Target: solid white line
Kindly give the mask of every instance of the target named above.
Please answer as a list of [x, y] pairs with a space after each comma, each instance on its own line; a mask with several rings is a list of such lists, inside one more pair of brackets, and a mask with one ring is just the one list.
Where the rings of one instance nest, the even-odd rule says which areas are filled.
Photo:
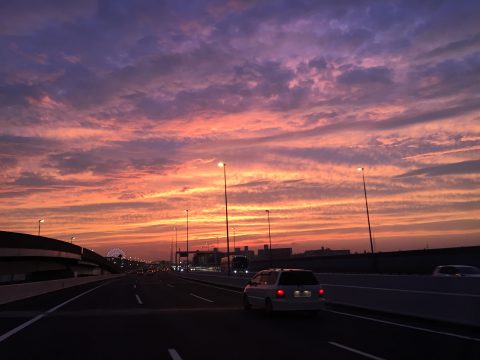
[[96, 287], [86, 291], [60, 304], [50, 309], [44, 313], [39, 315], [28, 321], [20, 325], [4, 334], [0, 336], [0, 343], [23, 329], [36, 322], [44, 317], [48, 314], [53, 312], [67, 304], [101, 287], [111, 283], [112, 282], [107, 282], [109, 283], [104, 283]]
[[333, 345], [352, 352], [363, 356], [371, 359], [380, 360], [384, 360], [384, 359], [355, 349], [340, 344], [335, 342], [329, 342], [329, 344]]
[[363, 319], [373, 321], [385, 324], [392, 325], [426, 332], [449, 336], [472, 341], [480, 342], [480, 338], [475, 338], [448, 332], [438, 331], [425, 328], [408, 325], [384, 320], [357, 315], [331, 310], [324, 310], [329, 312], [343, 315]]
[[178, 353], [175, 349], [168, 349], [168, 351], [172, 359], [173, 360], [182, 360], [182, 359]]
[[213, 303], [214, 301], [201, 297], [192, 293], [188, 294], [190, 295], [197, 298], [208, 302]]
[[141, 306], [143, 303], [139, 296], [137, 295], [139, 294], [135, 294], [137, 301]]
[[0, 343], [16, 333], [29, 326], [30, 325], [43, 318], [46, 314], [45, 313], [40, 315], [39, 315], [32, 319], [22, 324], [6, 333], [1, 336], [0, 337]]

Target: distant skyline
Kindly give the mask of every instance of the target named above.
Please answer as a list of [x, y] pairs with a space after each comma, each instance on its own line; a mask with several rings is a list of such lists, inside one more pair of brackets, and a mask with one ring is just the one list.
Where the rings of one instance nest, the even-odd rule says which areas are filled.
[[362, 252], [370, 248], [361, 174], [356, 169], [364, 166], [373, 233], [377, 251], [480, 245], [480, 1], [191, 1], [6, 1], [0, 3], [0, 230], [37, 234], [40, 218], [42, 235], [76, 243], [105, 255], [110, 248], [122, 248], [129, 256], [147, 259], [168, 259], [177, 226], [179, 246], [185, 250], [185, 209], [189, 209], [190, 250], [203, 249], [206, 243], [224, 248], [226, 236], [223, 179], [219, 161], [226, 162], [230, 227], [235, 227], [236, 247], [258, 248], [269, 242], [266, 210], [270, 210], [273, 247], [293, 247], [295, 252], [324, 247]]

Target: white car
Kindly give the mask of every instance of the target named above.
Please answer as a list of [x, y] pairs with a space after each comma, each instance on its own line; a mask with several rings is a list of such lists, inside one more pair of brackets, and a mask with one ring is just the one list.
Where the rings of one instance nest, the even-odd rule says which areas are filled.
[[480, 270], [476, 267], [472, 266], [460, 265], [443, 265], [441, 266], [437, 266], [434, 271], [432, 275], [434, 276], [447, 277], [480, 277]]
[[281, 311], [304, 310], [316, 312], [324, 307], [324, 290], [319, 284], [313, 272], [309, 270], [295, 269], [269, 269], [258, 272], [249, 282], [244, 289], [243, 298], [243, 306], [245, 310], [253, 309], [263, 309], [268, 313], [275, 311]]

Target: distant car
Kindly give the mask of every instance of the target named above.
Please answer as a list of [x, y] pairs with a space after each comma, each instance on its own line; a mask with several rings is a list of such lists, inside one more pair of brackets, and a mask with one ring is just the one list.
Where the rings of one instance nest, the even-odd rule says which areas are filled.
[[315, 313], [324, 307], [325, 297], [324, 299], [325, 291], [319, 284], [317, 279], [312, 271], [299, 269], [271, 269], [258, 272], [249, 282], [244, 289], [243, 296], [243, 306], [245, 310], [253, 309], [264, 309], [267, 313], [271, 313], [275, 311], [311, 311]]
[[154, 275], [156, 272], [156, 270], [154, 269], [149, 269], [146, 271], [146, 275]]
[[443, 266], [438, 266], [434, 269], [433, 276], [446, 277], [480, 277], [480, 270], [476, 267], [472, 266], [460, 265], [441, 265]]

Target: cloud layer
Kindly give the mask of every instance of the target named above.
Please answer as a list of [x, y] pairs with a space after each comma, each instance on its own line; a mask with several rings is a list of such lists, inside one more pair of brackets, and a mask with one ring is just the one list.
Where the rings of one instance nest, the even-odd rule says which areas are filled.
[[361, 177], [355, 168], [364, 166], [377, 250], [448, 246], [479, 244], [480, 227], [467, 225], [479, 217], [480, 99], [480, 3], [469, 1], [395, 1], [380, 3], [373, 1], [191, 1], [184, 3], [165, 1], [84, 1], [74, 4], [53, 0], [38, 2], [11, 0], [0, 4], [0, 162], [2, 185], [0, 191], [1, 229], [34, 233], [38, 217], [46, 218], [45, 235], [69, 240], [74, 233], [80, 244], [102, 252], [118, 246], [133, 256], [168, 258], [174, 225], [183, 230], [185, 224], [184, 209], [190, 209], [192, 247], [197, 248], [224, 243], [223, 172], [215, 165], [219, 160], [227, 162], [231, 223], [236, 228], [237, 245], [260, 246], [266, 241], [265, 209], [270, 209], [275, 246], [294, 246], [296, 251], [324, 246], [362, 251], [368, 247]]

